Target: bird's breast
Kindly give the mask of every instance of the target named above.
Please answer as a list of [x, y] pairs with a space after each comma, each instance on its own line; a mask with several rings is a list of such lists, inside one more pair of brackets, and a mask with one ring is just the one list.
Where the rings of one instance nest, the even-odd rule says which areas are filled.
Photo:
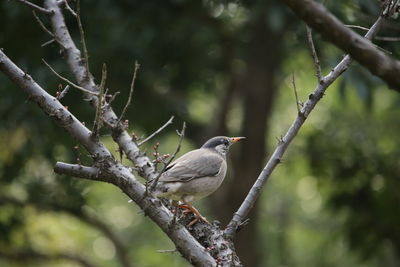
[[183, 183], [181, 186], [180, 191], [187, 195], [191, 196], [193, 200], [201, 199], [211, 194], [219, 188], [223, 181], [226, 175], [227, 170], [227, 166], [225, 160], [221, 165], [218, 173], [214, 176], [210, 176], [194, 179], [187, 183]]

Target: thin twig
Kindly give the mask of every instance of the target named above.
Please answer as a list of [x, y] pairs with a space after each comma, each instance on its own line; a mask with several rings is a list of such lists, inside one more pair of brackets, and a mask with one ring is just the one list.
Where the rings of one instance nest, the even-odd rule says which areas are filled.
[[36, 10], [32, 10], [33, 15], [38, 23], [42, 29], [52, 37], [55, 38], [54, 34], [49, 30], [45, 27], [43, 23], [37, 15], [35, 11]]
[[54, 42], [56, 42], [56, 40], [54, 39], [52, 39], [42, 44], [41, 47], [44, 47]]
[[322, 78], [320, 63], [314, 44], [312, 36], [312, 31], [310, 27], [306, 26], [307, 36], [308, 44], [313, 58], [316, 74], [316, 76], [318, 80], [318, 82], [321, 82]]
[[384, 41], [395, 42], [400, 41], [400, 37], [395, 37], [381, 36], [377, 36], [373, 39]]
[[126, 104], [121, 114], [117, 124], [121, 121], [125, 114], [131, 102], [131, 100], [134, 88], [137, 72], [140, 66], [136, 60], [135, 63], [135, 67], [131, 83], [129, 96]]
[[368, 31], [369, 29], [368, 28], [357, 25], [343, 25], [350, 28], [362, 29], [360, 30]]
[[70, 85], [67, 85], [64, 89], [64, 90], [60, 92], [56, 98], [58, 99], [56, 100], [60, 100], [68, 93], [70, 86]]
[[97, 103], [95, 118], [95, 119], [93, 127], [93, 134], [96, 135], [97, 135], [99, 130], [101, 127], [101, 120], [102, 120], [101, 116], [101, 112], [104, 96], [105, 85], [107, 77], [107, 68], [105, 63], [103, 63], [102, 71], [102, 75], [101, 82], [99, 88], [99, 95]]
[[42, 60], [47, 67], [59, 78], [65, 82], [69, 84], [77, 89], [78, 89], [86, 93], [97, 96], [99, 94], [94, 92], [93, 92], [82, 87], [78, 85], [77, 85], [66, 78], [65, 78], [59, 74], [43, 59]]
[[[64, 4], [66, 9], [75, 17], [77, 17], [77, 13], [70, 7], [67, 0], [64, 0], [62, 3]], [[78, 3], [78, 9], [79, 7], [79, 1]]]
[[[49, 9], [54, 10], [55, 16], [50, 16], [50, 22], [54, 30], [54, 34], [61, 40], [64, 46], [70, 48], [64, 51], [66, 62], [79, 85], [94, 92], [98, 92], [98, 88], [91, 73], [88, 78], [85, 69], [82, 65], [82, 53], [76, 46], [65, 23], [64, 16], [61, 9], [63, 7], [55, 0], [44, 0], [44, 1]], [[125, 127], [121, 123], [117, 124], [119, 116], [117, 116], [113, 109], [106, 103], [106, 109], [103, 109], [104, 114], [103, 119], [104, 119], [103, 123], [109, 127], [115, 134], [115, 141], [118, 143], [119, 147], [122, 147], [128, 159], [140, 168], [142, 174], [146, 180], [154, 179], [157, 175], [151, 160], [140, 151], [128, 132], [122, 127]], [[95, 101], [90, 101], [92, 107], [96, 108]]]
[[137, 144], [139, 147], [151, 139], [156, 135], [166, 128], [168, 125], [172, 124], [174, 117], [175, 116], [171, 116], [171, 118], [162, 126], [157, 130], [150, 135], [142, 141]]
[[[224, 232], [226, 237], [233, 239], [238, 230], [238, 227], [248, 214], [254, 205], [260, 195], [262, 188], [265, 184], [278, 164], [281, 163], [281, 160], [286, 150], [297, 134], [309, 115], [322, 97], [329, 86], [345, 71], [352, 62], [352, 58], [347, 54], [340, 63], [327, 75], [323, 79], [323, 83], [318, 83], [317, 87], [303, 106], [300, 114], [296, 118], [284, 136], [275, 149], [267, 163], [239, 208], [234, 214], [232, 218]], [[384, 22], [384, 18], [380, 16], [364, 37], [370, 40], [376, 35], [380, 25]]]
[[52, 40], [48, 41], [41, 45], [41, 47], [43, 47], [49, 44], [54, 42], [55, 40], [64, 50], [65, 48], [65, 47], [57, 38], [54, 34], [54, 33], [50, 31], [50, 30], [46, 28], [42, 21], [40, 20], [39, 15], [38, 17], [36, 13], [34, 10], [32, 11], [33, 15], [41, 28], [53, 38]]
[[43, 13], [47, 14], [51, 14], [52, 12], [52, 11], [39, 6], [30, 2], [26, 0], [15, 0], [17, 1], [28, 6], [34, 10], [36, 10]]
[[118, 91], [114, 93], [111, 97], [107, 103], [108, 106], [112, 105], [111, 104], [115, 99], [118, 94], [120, 94], [120, 92]]
[[[374, 39], [377, 40], [387, 41], [391, 41], [395, 42], [400, 41], [400, 37], [391, 37], [379, 36], [375, 36]], [[353, 25], [344, 25], [350, 28], [355, 28], [360, 29], [366, 31], [370, 30], [369, 29], [361, 26]]]
[[181, 147], [182, 142], [184, 138], [186, 126], [186, 124], [184, 121], [183, 124], [181, 132], [178, 132], [178, 129], [177, 132], [178, 136], [180, 137], [178, 145], [174, 153], [164, 165], [163, 169], [159, 172], [158, 176], [151, 182], [150, 190], [153, 190], [157, 184], [159, 179], [164, 171], [173, 160], [179, 152]]
[[297, 89], [295, 81], [295, 76], [293, 72], [292, 75], [292, 83], [295, 96], [297, 111], [298, 109], [298, 114], [300, 114], [300, 110], [298, 96]]
[[[100, 142], [91, 136], [91, 131], [85, 127], [57, 101], [43, 90], [30, 76], [19, 69], [15, 72], [15, 67], [0, 49], [0, 70], [16, 84], [29, 94], [29, 99], [36, 101], [43, 110], [62, 127], [68, 131], [72, 137], [76, 138], [99, 163], [104, 162], [107, 166], [107, 170], [99, 176], [104, 176], [104, 181], [110, 182], [121, 189], [142, 208], [146, 210], [146, 215], [154, 221], [164, 232], [168, 233], [169, 238], [175, 243], [177, 248], [186, 259], [204, 266], [217, 266], [216, 261], [190, 233], [183, 225], [177, 224], [172, 231], [169, 226], [173, 214], [155, 198], [151, 197], [143, 200], [144, 188], [140, 181], [125, 167], [115, 160], [108, 149]], [[70, 36], [57, 0], [44, 0], [47, 7], [55, 13], [50, 19], [55, 33], [69, 49], [63, 54], [76, 79], [82, 87], [90, 89], [97, 89], [92, 76], [86, 81], [79, 52]], [[150, 159], [139, 150], [129, 134], [119, 125], [115, 125], [118, 118], [111, 108], [107, 108], [103, 117], [113, 125], [112, 130], [115, 134], [114, 139], [126, 152], [128, 158], [135, 163], [135, 168], [140, 169], [140, 174], [149, 179], [157, 176]], [[234, 251], [227, 247], [224, 252]], [[102, 177], [95, 178], [101, 181]], [[113, 176], [107, 176], [109, 172]]]
[[85, 36], [81, 20], [80, 13], [81, 13], [80, 8], [80, 0], [77, 0], [77, 6], [76, 17], [79, 30], [82, 47], [85, 60], [86, 71], [86, 75], [89, 76], [90, 72], [89, 65], [89, 57], [85, 39]]
[[157, 250], [158, 253], [174, 253], [178, 252], [177, 249], [173, 249], [175, 250]]

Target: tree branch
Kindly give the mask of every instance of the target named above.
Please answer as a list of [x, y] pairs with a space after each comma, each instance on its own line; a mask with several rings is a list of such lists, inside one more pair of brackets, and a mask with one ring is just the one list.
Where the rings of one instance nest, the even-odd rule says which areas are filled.
[[176, 156], [177, 154], [180, 150], [183, 139], [185, 135], [186, 124], [184, 121], [181, 132], [179, 134], [178, 130], [176, 130], [180, 138], [179, 141], [178, 145], [175, 151], [171, 157], [169, 159], [167, 163], [165, 163], [163, 168], [158, 175], [152, 182], [151, 180], [150, 190], [153, 190], [157, 184], [159, 179], [168, 166], [173, 160]]
[[[295, 97], [296, 105], [298, 113], [299, 114], [301, 113], [300, 108], [300, 103], [298, 97], [297, 89], [295, 79], [295, 75], [296, 74], [292, 73], [292, 83]], [[322, 77], [319, 77], [319, 81], [320, 79]]]
[[[85, 39], [85, 36], [83, 26], [82, 24], [80, 14], [81, 16], [80, 5], [80, 0], [77, 0], [77, 9], [75, 17], [76, 17], [79, 30], [82, 47], [83, 51], [85, 64], [87, 78], [90, 74], [89, 63], [89, 56]], [[69, 6], [66, 0], [64, 1], [67, 7], [69, 7]]]
[[[278, 145], [254, 184], [239, 208], [235, 213], [232, 219], [225, 230], [225, 235], [232, 240], [235, 236], [239, 226], [249, 213], [261, 193], [261, 189], [265, 184], [275, 168], [281, 161], [284, 154], [288, 146], [298, 133], [301, 127], [311, 112], [322, 97], [327, 89], [348, 67], [352, 61], [349, 55], [346, 55], [340, 63], [327, 75], [321, 79], [313, 93], [309, 95], [309, 98], [301, 110], [297, 117], [288, 130], [283, 138], [280, 139]], [[379, 17], [377, 20], [367, 33], [365, 38], [370, 39], [374, 37], [379, 27], [383, 22], [383, 17]]]
[[[368, 69], [371, 73], [379, 77], [387, 83], [392, 88], [400, 92], [400, 62], [393, 59], [377, 49], [369, 40], [368, 35], [366, 39], [349, 29], [344, 25], [322, 5], [312, 0], [281, 0], [301, 19], [307, 23], [308, 25], [321, 34], [321, 36], [329, 41], [347, 53], [353, 58]], [[386, 10], [383, 14], [392, 14]], [[382, 15], [381, 20], [385, 17]]]
[[310, 28], [307, 26], [306, 25], [307, 37], [307, 38], [313, 60], [316, 72], [316, 76], [319, 82], [321, 81], [322, 77], [320, 62], [315, 48], [312, 36], [312, 32]]
[[[177, 250], [190, 262], [195, 265], [202, 266], [216, 266], [215, 260], [210, 255], [187, 230], [183, 225], [175, 224], [171, 229], [173, 215], [162, 203], [159, 199], [149, 195], [145, 198], [145, 187], [137, 181], [131, 172], [119, 163], [117, 163], [104, 169], [96, 175], [94, 169], [78, 165], [56, 162], [55, 173], [69, 175], [85, 179], [101, 181], [111, 183], [117, 186], [126, 194], [130, 197], [144, 210], [146, 214], [156, 222], [165, 233], [169, 236], [176, 246]], [[75, 172], [82, 167], [86, 171]]]
[[174, 116], [170, 116], [172, 117], [162, 126], [157, 130], [150, 135], [142, 141], [137, 144], [139, 146], [143, 145], [143, 144], [152, 139], [152, 138], [163, 130], [169, 125], [173, 123]]
[[[68, 3], [68, 0], [61, 0], [61, 3], [59, 4], [64, 4], [65, 9], [71, 13], [74, 17], [77, 17], [77, 13], [72, 9]], [[77, 3], [77, 6], [80, 6], [80, 3]]]
[[32, 11], [33, 15], [41, 28], [52, 37], [54, 38], [54, 34], [49, 30], [48, 30], [40, 19], [37, 15], [35, 11], [34, 10]]
[[[93, 92], [98, 92], [99, 90], [95, 83], [92, 75], [88, 73], [84, 63], [82, 64], [81, 52], [77, 48], [70, 35], [61, 10], [56, 0], [45, 0], [45, 7], [52, 11], [50, 18], [54, 34], [60, 42], [62, 47], [66, 47], [65, 52], [66, 60], [71, 71], [74, 75], [77, 82], [80, 86], [88, 89]], [[103, 112], [103, 118], [104, 122], [112, 131], [112, 136], [114, 140], [123, 150], [127, 158], [137, 166], [139, 170], [139, 174], [147, 180], [153, 179], [158, 175], [150, 159], [140, 152], [138, 147], [124, 128], [124, 124], [118, 123], [118, 117], [109, 105], [105, 105]], [[87, 96], [94, 107], [96, 107], [98, 99], [94, 96], [88, 95]]]
[[38, 85], [31, 77], [31, 76], [24, 72], [19, 68], [0, 50], [0, 70], [12, 81], [26, 92], [32, 101], [36, 102], [45, 113], [55, 120], [55, 122], [66, 130], [69, 134], [80, 142], [89, 152], [91, 154], [96, 157], [108, 158], [112, 158], [111, 153], [101, 144], [92, 140], [90, 131], [54, 97], [49, 94]]
[[[128, 168], [115, 161], [110, 152], [84, 127], [86, 132], [78, 141], [84, 141], [84, 145], [92, 155], [100, 172], [98, 176], [86, 176], [83, 171], [75, 174], [79, 177], [109, 182], [117, 186], [141, 207], [145, 212], [170, 238], [174, 243], [178, 251], [191, 263], [198, 266], [216, 266], [216, 258], [220, 266], [242, 266], [235, 253], [232, 242], [223, 238], [221, 230], [216, 226], [197, 224], [192, 230], [193, 234], [201, 240], [201, 244], [191, 235], [185, 227], [180, 224], [171, 224], [173, 218], [172, 214], [162, 203], [159, 199], [145, 193], [145, 188], [135, 177]], [[87, 70], [82, 62], [81, 54], [72, 40], [64, 20], [59, 1], [53, 0], [45, 0], [45, 5], [51, 12], [50, 19], [54, 34], [62, 47], [65, 47], [64, 54], [70, 68], [80, 86], [96, 93], [100, 90], [94, 82], [93, 77]], [[113, 140], [124, 150], [126, 156], [140, 169], [139, 174], [149, 180], [155, 178], [157, 174], [151, 160], [144, 155], [126, 131], [123, 124], [118, 122], [118, 118], [109, 105], [105, 104], [103, 116], [104, 121], [112, 131]], [[55, 120], [73, 136], [69, 121], [56, 115]], [[93, 106], [97, 106], [98, 97], [91, 94], [85, 94]], [[194, 232], [200, 226], [207, 228], [199, 232]], [[204, 241], [204, 233], [207, 229], [210, 233]], [[39, 104], [41, 99], [32, 99]], [[12, 73], [8, 77], [14, 81]], [[71, 116], [71, 122], [76, 119]], [[46, 111], [47, 107], [40, 106]], [[209, 247], [213, 247], [211, 252]], [[0, 54], [0, 63], [2, 58]]]
[[170, 224], [172, 221], [173, 215], [162, 203], [159, 199], [152, 196], [145, 196], [145, 188], [126, 167], [115, 161], [112, 155], [104, 145], [99, 142], [96, 138], [92, 138], [91, 132], [70, 113], [58, 100], [47, 93], [27, 74], [20, 69], [0, 50], [0, 70], [12, 81], [26, 92], [32, 100], [62, 127], [72, 136], [78, 140], [88, 151], [96, 161], [97, 167], [100, 170], [96, 176], [92, 169], [88, 169], [78, 165], [71, 165], [71, 168], [66, 168], [65, 174], [92, 180], [103, 181], [111, 183], [117, 186], [141, 207], [152, 220], [169, 236], [183, 256], [191, 263], [201, 266], [215, 266], [216, 264], [214, 259], [206, 250], [188, 231], [184, 226], [177, 223], [171, 231]]
[[127, 102], [123, 109], [123, 110], [118, 121], [119, 124], [121, 120], [122, 120], [128, 108], [131, 103], [132, 96], [136, 79], [138, 68], [139, 70], [140, 65], [136, 60], [135, 62], [135, 66], [133, 75], [131, 83], [130, 90]]
[[[64, 163], [62, 162], [57, 162], [54, 168], [54, 172], [58, 174], [62, 174], [70, 176], [83, 178], [85, 179], [97, 181], [104, 181], [99, 178], [100, 172], [100, 169], [97, 167], [92, 167], [80, 165]], [[111, 177], [106, 177], [109, 178]]]
[[47, 14], [51, 14], [51, 11], [45, 8], [39, 6], [26, 0], [16, 0], [16, 1], [21, 3], [29, 7], [33, 10], [34, 10]]
[[104, 95], [105, 87], [107, 76], [107, 68], [105, 63], [103, 63], [101, 81], [99, 91], [97, 104], [96, 109], [95, 118], [93, 128], [93, 133], [98, 136], [98, 132], [102, 125], [102, 107], [103, 103], [105, 100]]
[[95, 95], [97, 96], [98, 94], [89, 90], [86, 89], [78, 85], [77, 85], [66, 78], [57, 73], [44, 59], [42, 59], [43, 63], [60, 79], [79, 90], [88, 94]]

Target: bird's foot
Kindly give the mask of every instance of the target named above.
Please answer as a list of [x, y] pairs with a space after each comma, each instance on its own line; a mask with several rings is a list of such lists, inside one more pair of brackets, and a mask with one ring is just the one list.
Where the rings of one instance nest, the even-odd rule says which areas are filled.
[[204, 216], [202, 216], [198, 210], [188, 203], [183, 204], [179, 205], [179, 208], [185, 209], [183, 210], [183, 214], [192, 213], [194, 214], [196, 218], [190, 222], [187, 226], [190, 227], [200, 220], [208, 224], [210, 224]]

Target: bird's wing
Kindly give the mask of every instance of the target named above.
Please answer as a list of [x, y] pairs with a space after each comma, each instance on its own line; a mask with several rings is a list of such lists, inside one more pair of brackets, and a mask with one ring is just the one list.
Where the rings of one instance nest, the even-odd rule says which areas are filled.
[[168, 166], [165, 172], [161, 176], [159, 181], [166, 182], [180, 182], [189, 181], [193, 179], [198, 178], [209, 176], [213, 176], [217, 175], [220, 170], [222, 164], [224, 160], [222, 156], [216, 153], [212, 152], [202, 149], [198, 149], [189, 152], [184, 155]]

